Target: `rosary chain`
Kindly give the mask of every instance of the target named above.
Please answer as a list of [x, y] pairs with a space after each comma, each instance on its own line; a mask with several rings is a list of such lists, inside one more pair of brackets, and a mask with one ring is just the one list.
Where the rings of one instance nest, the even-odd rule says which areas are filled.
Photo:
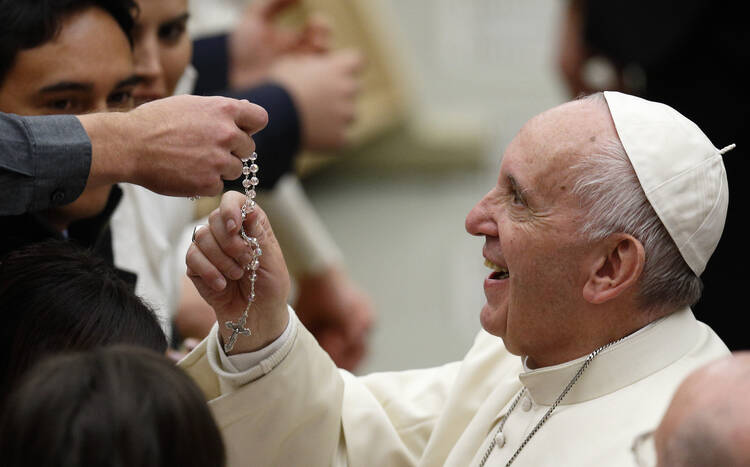
[[[526, 437], [505, 465], [509, 467], [515, 460], [522, 450], [550, 417], [552, 413], [576, 383], [595, 357], [604, 350], [624, 339], [624, 337], [599, 347], [590, 353], [577, 372], [545, 414]], [[497, 435], [501, 433], [506, 420], [510, 415], [527, 389], [524, 387], [508, 409], [508, 411], [501, 421], [499, 426], [488, 448], [480, 462], [479, 467], [484, 467], [485, 464], [496, 444]]]
[[[224, 351], [228, 353], [233, 347], [239, 335], [251, 336], [251, 330], [245, 327], [247, 322], [248, 314], [252, 304], [255, 300], [255, 287], [257, 276], [256, 272], [260, 265], [259, 257], [263, 254], [257, 238], [248, 236], [245, 231], [244, 222], [248, 214], [253, 212], [256, 204], [254, 200], [256, 193], [255, 189], [259, 182], [257, 175], [259, 168], [255, 162], [258, 155], [254, 152], [249, 157], [241, 159], [243, 164], [242, 172], [245, 178], [242, 182], [243, 187], [245, 191], [245, 200], [241, 209], [241, 225], [240, 234], [243, 239], [251, 249], [252, 253], [252, 258], [245, 268], [246, 270], [250, 271], [250, 291], [248, 295], [248, 302], [240, 318], [236, 324], [231, 321], [226, 321], [225, 326], [233, 331], [228, 341], [224, 345]], [[250, 166], [247, 162], [251, 162]]]

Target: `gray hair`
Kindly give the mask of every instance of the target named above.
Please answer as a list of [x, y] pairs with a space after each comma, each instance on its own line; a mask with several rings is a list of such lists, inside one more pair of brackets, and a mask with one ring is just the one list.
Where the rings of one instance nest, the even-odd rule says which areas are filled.
[[[588, 213], [586, 221], [581, 228], [581, 234], [590, 241], [597, 241], [619, 232], [630, 234], [643, 244], [645, 252], [645, 265], [640, 280], [639, 300], [642, 309], [671, 310], [692, 305], [699, 300], [702, 289], [702, 281], [690, 268], [646, 197], [621, 141], [617, 138], [610, 138], [598, 144], [598, 148], [573, 167], [579, 174], [572, 192], [578, 196], [582, 207]], [[581, 99], [609, 109], [602, 92]]]

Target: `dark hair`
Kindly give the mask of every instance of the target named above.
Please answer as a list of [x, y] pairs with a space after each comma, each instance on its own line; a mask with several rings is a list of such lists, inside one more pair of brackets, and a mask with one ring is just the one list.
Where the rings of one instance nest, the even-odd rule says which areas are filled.
[[3, 465], [8, 467], [37, 466], [75, 467], [80, 466], [142, 467], [183, 466], [208, 467], [225, 465], [225, 454], [221, 436], [202, 394], [190, 378], [165, 357], [148, 350], [125, 346], [115, 346], [109, 348], [54, 357], [44, 361], [29, 371], [19, 387], [8, 399], [9, 403], [0, 420], [0, 449]]
[[58, 34], [62, 23], [67, 17], [88, 8], [95, 7], [100, 8], [108, 13], [114, 18], [125, 34], [132, 46], [132, 31], [134, 24], [134, 16], [138, 13], [137, 4], [131, 0], [0, 0], [0, 59], [0, 84], [1, 86], [8, 72], [12, 69], [17, 55], [20, 51], [37, 47], [50, 41]]
[[43, 357], [63, 350], [84, 350], [117, 343], [135, 344], [163, 353], [167, 346], [166, 338], [153, 311], [134, 294], [132, 287], [119, 277], [116, 270], [102, 259], [68, 242], [45, 241], [10, 252], [0, 263], [0, 401], [0, 405], [19, 378], [26, 370]]

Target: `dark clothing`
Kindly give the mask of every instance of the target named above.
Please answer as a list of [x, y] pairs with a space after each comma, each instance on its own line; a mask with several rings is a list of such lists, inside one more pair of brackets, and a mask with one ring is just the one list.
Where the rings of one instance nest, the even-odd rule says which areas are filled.
[[[9, 252], [21, 247], [51, 239], [71, 241], [80, 246], [89, 249], [109, 263], [114, 266], [111, 232], [109, 225], [109, 219], [122, 198], [122, 191], [115, 185], [112, 190], [104, 209], [96, 216], [71, 223], [66, 236], [52, 227], [40, 213], [27, 213], [11, 216], [0, 216], [0, 259]], [[137, 277], [134, 273], [115, 268], [120, 276], [134, 287]]]
[[[301, 130], [299, 117], [291, 97], [281, 86], [269, 83], [241, 91], [228, 90], [228, 74], [227, 35], [218, 35], [194, 41], [193, 64], [198, 73], [194, 93], [200, 95], [221, 95], [238, 99], [246, 99], [266, 109], [269, 115], [268, 125], [253, 136], [262, 169], [259, 188], [264, 189], [271, 189], [284, 174], [293, 170], [294, 158], [299, 151], [301, 142]], [[236, 180], [225, 182], [225, 189], [243, 190], [241, 177]]]
[[750, 339], [737, 318], [728, 312], [734, 304], [746, 301], [743, 293], [744, 279], [738, 268], [750, 261], [750, 253], [743, 243], [745, 232], [741, 221], [750, 195], [750, 187], [743, 178], [750, 170], [748, 100], [743, 69], [750, 57], [750, 37], [740, 9], [742, 2], [713, 2], [706, 0], [621, 0], [599, 1], [590, 0], [583, 7], [584, 35], [589, 47], [621, 67], [639, 67], [646, 81], [641, 89], [631, 90], [647, 99], [668, 104], [696, 123], [719, 149], [733, 142], [738, 147], [724, 156], [730, 191], [727, 222], [719, 245], [702, 276], [705, 285], [703, 297], [694, 309], [697, 317], [711, 326], [732, 350], [750, 348]]
[[90, 169], [92, 149], [88, 136], [77, 118], [67, 115], [22, 117], [15, 115], [0, 113], [0, 215], [20, 214], [26, 212], [36, 211], [72, 202], [81, 194], [86, 184]]

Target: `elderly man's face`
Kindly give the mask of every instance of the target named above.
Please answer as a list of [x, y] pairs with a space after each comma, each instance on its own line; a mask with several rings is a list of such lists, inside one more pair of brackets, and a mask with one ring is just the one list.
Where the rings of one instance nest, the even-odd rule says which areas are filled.
[[527, 123], [508, 147], [504, 155], [497, 184], [470, 212], [465, 222], [468, 233], [485, 236], [483, 254], [493, 271], [483, 282], [487, 303], [481, 311], [481, 322], [485, 330], [504, 339], [506, 347], [514, 354], [530, 356], [530, 365], [536, 364], [532, 359], [559, 349], [575, 336], [579, 319], [576, 312], [583, 300], [582, 291], [592, 257], [578, 232], [585, 214], [580, 208], [577, 199], [571, 192], [575, 179], [571, 165], [575, 164], [579, 156], [591, 150], [597, 138], [609, 136], [605, 131], [614, 131], [607, 111], [590, 103], [572, 102], [543, 113]]

